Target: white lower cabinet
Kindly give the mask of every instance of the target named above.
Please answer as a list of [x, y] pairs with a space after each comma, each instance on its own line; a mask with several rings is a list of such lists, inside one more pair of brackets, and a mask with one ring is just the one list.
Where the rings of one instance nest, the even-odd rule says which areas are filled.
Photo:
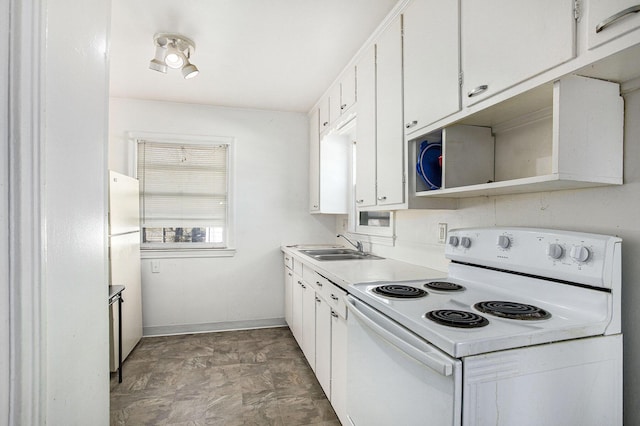
[[349, 424], [346, 415], [347, 367], [347, 325], [346, 292], [306, 265], [295, 267], [302, 264], [294, 258], [294, 271], [285, 266], [285, 315], [290, 328], [320, 384], [342, 424]]
[[347, 417], [346, 407], [347, 393], [347, 319], [333, 310], [331, 312], [331, 390], [330, 401], [339, 419], [344, 426], [349, 424]]
[[293, 314], [292, 310], [293, 304], [292, 305], [293, 292], [293, 288], [294, 282], [292, 269], [286, 268], [285, 269], [284, 291], [285, 297], [285, 320], [288, 325], [292, 328], [293, 318]]
[[294, 273], [292, 283], [291, 311], [292, 321], [290, 325], [290, 328], [294, 337], [298, 343], [298, 344], [302, 349], [303, 343], [302, 337], [303, 335], [303, 289], [302, 287], [303, 283], [302, 278], [298, 275]]
[[313, 288], [305, 282], [303, 281], [301, 285], [302, 291], [302, 341], [301, 348], [311, 367], [315, 373], [316, 343], [316, 338], [315, 303], [316, 294]]
[[332, 399], [331, 384], [332, 332], [331, 309], [327, 301], [316, 294], [316, 367], [315, 373], [320, 384], [328, 399]]

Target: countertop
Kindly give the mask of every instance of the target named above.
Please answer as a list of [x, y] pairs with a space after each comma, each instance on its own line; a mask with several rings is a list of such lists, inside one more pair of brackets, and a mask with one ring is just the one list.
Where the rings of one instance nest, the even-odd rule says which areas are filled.
[[347, 291], [350, 284], [366, 282], [386, 281], [429, 280], [446, 277], [448, 273], [392, 259], [349, 260], [321, 261], [316, 260], [300, 252], [300, 250], [309, 249], [332, 248], [338, 247], [350, 249], [348, 247], [325, 245], [298, 245], [294, 246], [282, 246], [280, 250], [291, 255], [297, 260], [308, 266]]

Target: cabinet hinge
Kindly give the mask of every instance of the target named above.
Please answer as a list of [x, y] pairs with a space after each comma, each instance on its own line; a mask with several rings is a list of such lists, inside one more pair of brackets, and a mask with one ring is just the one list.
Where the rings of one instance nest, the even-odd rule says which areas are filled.
[[574, 18], [576, 21], [580, 21], [581, 15], [581, 4], [580, 0], [575, 0], [574, 3]]
[[462, 87], [463, 83], [463, 72], [460, 72], [459, 75], [459, 86]]
[[406, 182], [406, 174], [403, 174], [402, 181], [403, 184], [407, 183]]

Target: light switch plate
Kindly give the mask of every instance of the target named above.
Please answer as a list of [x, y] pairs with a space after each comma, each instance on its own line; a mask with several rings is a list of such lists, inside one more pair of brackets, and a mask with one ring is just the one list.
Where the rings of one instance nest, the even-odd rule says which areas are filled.
[[150, 265], [151, 263], [151, 272], [154, 273], [159, 273], [160, 271], [160, 269], [159, 260], [151, 260]]

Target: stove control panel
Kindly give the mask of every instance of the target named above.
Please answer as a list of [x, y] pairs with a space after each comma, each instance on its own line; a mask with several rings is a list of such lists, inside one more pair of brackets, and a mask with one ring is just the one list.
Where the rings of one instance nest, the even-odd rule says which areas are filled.
[[615, 262], [620, 262], [620, 238], [602, 235], [534, 228], [468, 228], [449, 230], [445, 255], [448, 259], [534, 275], [602, 287], [610, 288]]

